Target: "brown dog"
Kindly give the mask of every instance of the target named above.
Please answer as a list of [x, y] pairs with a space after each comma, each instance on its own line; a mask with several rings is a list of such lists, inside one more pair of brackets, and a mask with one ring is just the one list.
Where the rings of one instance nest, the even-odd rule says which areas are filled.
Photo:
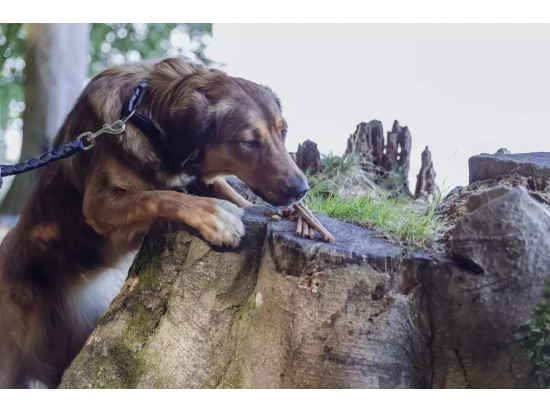
[[[150, 82], [139, 111], [161, 131], [161, 139], [153, 141], [129, 122], [123, 135], [102, 135], [93, 149], [46, 166], [28, 199], [17, 224], [4, 239], [0, 251], [0, 388], [57, 387], [64, 371], [78, 353], [97, 322], [125, 281], [129, 267], [146, 232], [153, 223], [163, 219], [183, 222], [199, 231], [206, 240], [216, 245], [237, 246], [244, 233], [240, 207], [251, 205], [220, 178], [229, 175], [237, 176], [262, 198], [275, 205], [286, 205], [301, 199], [308, 190], [306, 179], [283, 147], [287, 126], [281, 114], [280, 102], [270, 89], [245, 80], [231, 77], [220, 71], [189, 63], [179, 58], [171, 58], [160, 62], [112, 68], [95, 77], [84, 90], [56, 137], [54, 145], [65, 144], [85, 131], [94, 131], [121, 118], [121, 108], [133, 89], [143, 81]], [[206, 185], [217, 198], [191, 196], [170, 189], [184, 187], [194, 181]]]

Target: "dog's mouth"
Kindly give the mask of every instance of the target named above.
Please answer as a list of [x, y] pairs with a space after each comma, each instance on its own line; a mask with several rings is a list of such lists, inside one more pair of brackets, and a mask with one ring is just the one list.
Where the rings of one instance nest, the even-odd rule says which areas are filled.
[[295, 203], [298, 203], [304, 200], [306, 196], [305, 195], [299, 198], [295, 197], [273, 196], [269, 196], [265, 194], [262, 190], [254, 188], [250, 188], [252, 192], [263, 200], [276, 207], [286, 206], [290, 206]]

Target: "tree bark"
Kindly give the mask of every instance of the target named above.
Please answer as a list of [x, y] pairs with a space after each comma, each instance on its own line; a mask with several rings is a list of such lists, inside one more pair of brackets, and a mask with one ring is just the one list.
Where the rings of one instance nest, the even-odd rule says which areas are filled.
[[[439, 257], [416, 253], [403, 256], [401, 249], [374, 238], [374, 232], [324, 217], [318, 217], [337, 240], [331, 244], [294, 236], [294, 221], [269, 222], [262, 206], [248, 208], [244, 220], [248, 235], [236, 251], [211, 247], [192, 231], [151, 232], [139, 253], [122, 290], [64, 376], [61, 388], [488, 388], [526, 388], [545, 383], [533, 381], [533, 362], [548, 362], [527, 355], [517, 334], [527, 321], [544, 322], [549, 313], [533, 312], [550, 280], [550, 242], [547, 235], [550, 225], [550, 214], [519, 187], [472, 196], [467, 213], [453, 231], [450, 257]], [[530, 340], [535, 349], [541, 347], [535, 338], [539, 326], [534, 325]]]
[[415, 194], [415, 199], [421, 198], [428, 199], [435, 194], [438, 190], [438, 188], [435, 181], [436, 175], [433, 165], [431, 153], [427, 145], [425, 149], [422, 153], [421, 158], [421, 166], [417, 179]]
[[367, 123], [363, 122], [358, 125], [355, 132], [351, 135], [347, 143], [346, 154], [357, 153], [363, 156], [377, 168], [383, 167], [384, 149], [384, 142], [383, 127], [381, 122], [377, 120], [373, 120]]
[[300, 169], [305, 173], [308, 172], [312, 175], [322, 172], [321, 156], [316, 143], [307, 139], [303, 144], [299, 144], [298, 149], [295, 155], [295, 162]]
[[[25, 103], [22, 150], [20, 158], [24, 160], [36, 156], [49, 149], [58, 130], [82, 89], [87, 76], [90, 24], [57, 24], [28, 24], [25, 42], [26, 70], [25, 93]], [[37, 178], [39, 169], [15, 177], [9, 190], [0, 208], [0, 214], [17, 215]]]
[[62, 387], [264, 388], [315, 388], [422, 387], [422, 371], [413, 360], [411, 342], [418, 338], [407, 320], [410, 315], [409, 300], [393, 294], [395, 269], [400, 260], [400, 249], [372, 238], [374, 232], [324, 217], [319, 219], [335, 237], [346, 242], [325, 243], [320, 239], [310, 240], [294, 236], [295, 223], [287, 220], [275, 223], [263, 216], [264, 207], [249, 208], [244, 219], [248, 234], [237, 251], [215, 249], [188, 232], [152, 233], [136, 259], [124, 288], [64, 378]]

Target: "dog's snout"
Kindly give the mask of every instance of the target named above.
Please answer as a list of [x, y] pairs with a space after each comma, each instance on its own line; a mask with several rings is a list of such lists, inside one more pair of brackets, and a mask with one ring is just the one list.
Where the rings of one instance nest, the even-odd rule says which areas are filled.
[[306, 179], [302, 178], [295, 178], [289, 188], [289, 193], [293, 198], [298, 199], [302, 199], [307, 193], [309, 189], [309, 186]]

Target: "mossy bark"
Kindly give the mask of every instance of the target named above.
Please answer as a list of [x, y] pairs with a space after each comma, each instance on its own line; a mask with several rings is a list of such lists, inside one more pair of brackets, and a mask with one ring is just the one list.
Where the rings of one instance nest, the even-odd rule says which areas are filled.
[[294, 223], [289, 221], [274, 223], [264, 217], [262, 206], [249, 209], [244, 219], [248, 234], [237, 250], [213, 248], [194, 234], [182, 230], [165, 233], [152, 231], [134, 262], [127, 282], [66, 374], [61, 388], [156, 388], [336, 388], [415, 387], [424, 386], [422, 365], [411, 360], [419, 358], [413, 353], [418, 336], [411, 324], [411, 298], [395, 295], [395, 271], [401, 260], [401, 249], [372, 238], [373, 232], [326, 218], [321, 219], [341, 242], [331, 244], [294, 237]]

